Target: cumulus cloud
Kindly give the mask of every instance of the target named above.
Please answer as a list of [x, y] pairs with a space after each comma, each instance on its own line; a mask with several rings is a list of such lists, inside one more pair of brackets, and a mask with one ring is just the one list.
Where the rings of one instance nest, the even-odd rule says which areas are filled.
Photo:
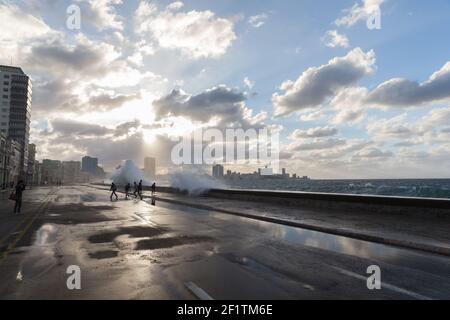
[[336, 30], [328, 30], [322, 40], [325, 44], [327, 46], [331, 48], [338, 48], [336, 47], [348, 48], [350, 45], [349, 40], [346, 35], [341, 34]]
[[244, 81], [244, 84], [248, 89], [252, 89], [253, 88], [255, 83], [252, 81], [247, 77], [245, 77], [243, 83]]
[[174, 90], [168, 95], [160, 99], [153, 102], [153, 106], [158, 119], [171, 116], [180, 116], [205, 123], [215, 119], [219, 119], [219, 125], [237, 125], [248, 126], [263, 121], [267, 116], [264, 112], [253, 116], [251, 110], [245, 106], [246, 96], [241, 92], [229, 88], [223, 85], [206, 90], [198, 95], [190, 95], [179, 89]]
[[208, 10], [204, 11], [193, 10], [188, 12], [183, 12], [178, 10], [169, 9], [160, 12], [154, 4], [145, 1], [141, 2], [135, 14], [135, 18], [139, 33], [149, 33], [162, 48], [173, 49], [177, 49], [191, 57], [196, 59], [201, 58], [218, 57], [224, 54], [236, 38], [233, 22], [224, 18], [216, 17], [215, 13]]
[[291, 152], [307, 151], [314, 150], [321, 150], [334, 148], [339, 146], [343, 146], [347, 144], [345, 139], [338, 139], [330, 138], [328, 139], [315, 139], [312, 141], [303, 141], [295, 142], [289, 145], [287, 149]]
[[249, 17], [248, 22], [253, 28], [259, 28], [263, 26], [268, 18], [268, 15], [265, 13], [261, 13], [263, 14], [260, 14]]
[[331, 127], [327, 126], [325, 127], [321, 127], [311, 128], [307, 130], [302, 130], [298, 129], [293, 132], [291, 136], [291, 139], [295, 140], [297, 139], [310, 138], [319, 138], [333, 136], [337, 134], [338, 133], [338, 129], [334, 127]]
[[372, 73], [375, 67], [375, 55], [372, 50], [365, 53], [359, 48], [355, 48], [343, 57], [335, 57], [326, 64], [319, 67], [312, 67], [305, 71], [295, 82], [291, 81], [284, 82], [280, 87], [283, 92], [282, 94], [276, 93], [273, 95], [272, 100], [274, 107], [274, 113], [276, 117], [287, 116], [295, 112], [303, 109], [314, 108], [319, 106], [333, 96], [346, 87], [354, 85], [363, 77]]
[[353, 157], [356, 159], [381, 159], [393, 157], [395, 155], [390, 151], [383, 151], [377, 148], [366, 148], [356, 153]]
[[384, 106], [405, 107], [418, 106], [450, 99], [450, 60], [438, 71], [431, 75], [427, 81], [421, 83], [402, 78], [397, 78], [389, 80], [381, 84], [374, 90], [370, 92], [366, 100], [367, 103]]
[[384, 0], [362, 0], [362, 2], [354, 4], [351, 8], [344, 10], [345, 15], [335, 21], [336, 25], [341, 26], [354, 26], [357, 22], [368, 19], [371, 16], [380, 10], [380, 6], [386, 1]]
[[56, 133], [63, 137], [80, 136], [103, 136], [113, 132], [112, 130], [100, 125], [87, 123], [66, 119], [55, 119], [50, 122], [52, 129], [51, 133], [53, 134]]
[[122, 0], [77, 0], [81, 7], [82, 13], [82, 17], [83, 21], [87, 21], [94, 26], [97, 30], [101, 31], [109, 29], [118, 30], [123, 30], [124, 27], [122, 19], [117, 13], [116, 6], [123, 4]]

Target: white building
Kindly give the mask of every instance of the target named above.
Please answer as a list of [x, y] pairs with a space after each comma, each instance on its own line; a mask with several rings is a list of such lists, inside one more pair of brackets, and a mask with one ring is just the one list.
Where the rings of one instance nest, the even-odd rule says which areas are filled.
[[17, 141], [20, 145], [20, 154], [19, 175], [25, 179], [28, 171], [28, 155], [31, 109], [32, 87], [30, 78], [25, 74], [21, 68], [9, 66], [0, 65], [0, 132], [9, 138]]

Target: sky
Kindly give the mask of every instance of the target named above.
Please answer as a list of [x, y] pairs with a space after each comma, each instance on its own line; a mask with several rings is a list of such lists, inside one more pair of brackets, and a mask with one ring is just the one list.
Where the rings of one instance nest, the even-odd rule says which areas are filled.
[[[116, 0], [46, 0], [12, 1], [0, 0], [0, 63], [20, 66], [33, 80], [33, 94], [31, 140], [38, 147], [38, 159], [78, 160], [86, 154], [97, 157], [106, 170], [112, 170], [125, 159], [132, 159], [142, 166], [144, 156], [156, 156], [160, 171], [171, 167], [170, 152], [176, 137], [198, 126], [220, 128], [237, 127], [265, 127], [280, 131], [281, 165], [290, 172], [317, 178], [450, 178], [450, 12], [450, 0], [421, 1], [417, 0], [297, 0], [293, 1], [245, 0], [128, 1]], [[81, 28], [74, 28], [73, 11], [67, 9], [79, 8]], [[254, 167], [240, 165], [237, 170], [254, 171]]]

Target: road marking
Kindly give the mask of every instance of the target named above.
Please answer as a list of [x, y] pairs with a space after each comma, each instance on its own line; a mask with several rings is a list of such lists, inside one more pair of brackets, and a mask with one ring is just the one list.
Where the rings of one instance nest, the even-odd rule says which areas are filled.
[[203, 300], [214, 300], [211, 296], [207, 294], [204, 290], [197, 286], [195, 283], [191, 282], [188, 282], [184, 284], [198, 299]]
[[[382, 288], [390, 289], [389, 290], [409, 296], [419, 300], [433, 300], [432, 298], [407, 290], [385, 282], [381, 282]], [[367, 277], [358, 274], [338, 267], [332, 267], [332, 268], [345, 275], [361, 280], [365, 282], [367, 281]]]
[[[36, 214], [30, 218], [30, 216], [25, 217], [19, 224], [16, 228], [22, 227], [22, 224], [25, 224], [24, 228], [20, 231], [15, 233], [19, 235], [12, 241], [12, 242], [8, 244], [4, 252], [0, 256], [0, 262], [1, 264], [8, 255], [9, 255], [10, 251], [14, 249], [16, 245], [22, 238], [27, 232], [36, 220], [42, 213], [46, 211], [47, 208], [50, 204], [51, 195], [55, 194], [53, 188], [47, 195], [47, 196], [43, 202], [38, 208]], [[3, 244], [3, 242], [7, 240], [11, 235], [6, 236], [0, 243], [0, 248]]]

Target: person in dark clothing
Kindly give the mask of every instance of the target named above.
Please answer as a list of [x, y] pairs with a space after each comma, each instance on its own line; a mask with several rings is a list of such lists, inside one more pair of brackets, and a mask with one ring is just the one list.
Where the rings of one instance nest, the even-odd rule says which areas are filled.
[[128, 198], [131, 187], [130, 183], [127, 183], [125, 187], [125, 200], [128, 200]]
[[142, 195], [143, 187], [143, 183], [141, 179], [138, 186], [138, 194], [141, 200], [143, 200], [143, 193]]
[[14, 214], [18, 213], [19, 214], [21, 213], [22, 199], [24, 189], [25, 191], [25, 186], [22, 180], [20, 181], [19, 181], [15, 188], [15, 201]]
[[116, 198], [116, 202], [118, 199], [118, 197], [116, 193], [117, 189], [117, 187], [114, 182], [111, 185], [110, 191], [112, 191], [111, 195], [110, 196], [111, 202], [114, 195]]
[[156, 191], [156, 183], [153, 183], [151, 187], [152, 195], [155, 195]]
[[135, 198], [137, 198], [138, 190], [138, 186], [136, 182], [134, 182], [134, 190], [133, 194]]

